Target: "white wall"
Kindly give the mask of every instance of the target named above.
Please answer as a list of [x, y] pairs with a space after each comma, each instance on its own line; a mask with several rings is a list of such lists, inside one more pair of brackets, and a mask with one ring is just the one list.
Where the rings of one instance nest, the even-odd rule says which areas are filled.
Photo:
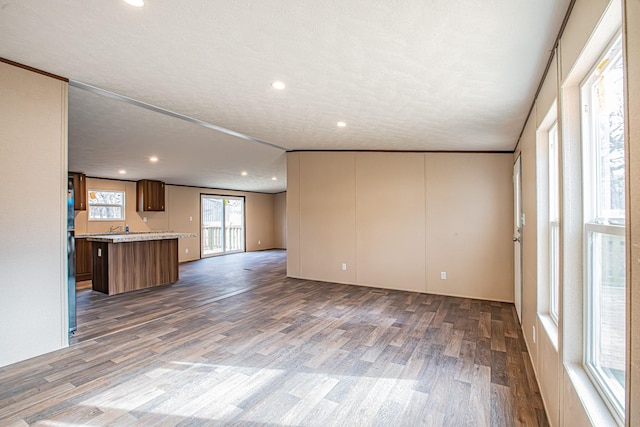
[[67, 83], [63, 81], [0, 62], [0, 192], [2, 199], [0, 212], [0, 367], [5, 365], [68, 346], [66, 328], [66, 264], [67, 114]]

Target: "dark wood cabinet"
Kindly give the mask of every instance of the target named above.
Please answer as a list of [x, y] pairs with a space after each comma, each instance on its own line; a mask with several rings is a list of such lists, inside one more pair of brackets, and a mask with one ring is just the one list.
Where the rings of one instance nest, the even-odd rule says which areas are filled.
[[92, 242], [92, 264], [93, 268], [92, 281], [92, 289], [102, 293], [109, 294], [109, 253], [108, 249], [110, 244], [103, 242]]
[[92, 279], [92, 260], [91, 247], [92, 243], [85, 238], [75, 238], [76, 272], [76, 281], [78, 282]]
[[140, 212], [143, 211], [165, 211], [165, 186], [164, 182], [152, 180], [141, 180], [137, 182], [137, 197], [136, 210]]
[[69, 177], [73, 178], [74, 194], [74, 210], [87, 210], [87, 197], [86, 180], [86, 176], [81, 173], [69, 172]]

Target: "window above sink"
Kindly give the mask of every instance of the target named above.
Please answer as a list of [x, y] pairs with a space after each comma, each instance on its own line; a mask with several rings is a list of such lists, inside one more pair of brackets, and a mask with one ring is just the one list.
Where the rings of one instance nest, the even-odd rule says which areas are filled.
[[125, 191], [92, 190], [88, 190], [88, 204], [89, 210], [88, 217], [89, 221], [119, 221], [125, 219]]

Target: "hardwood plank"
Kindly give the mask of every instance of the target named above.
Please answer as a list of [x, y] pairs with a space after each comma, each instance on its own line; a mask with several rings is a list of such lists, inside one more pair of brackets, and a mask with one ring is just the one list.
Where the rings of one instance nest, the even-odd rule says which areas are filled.
[[469, 417], [471, 425], [486, 426], [490, 425], [491, 415], [491, 405], [486, 403], [491, 401], [491, 373], [489, 367], [480, 365], [474, 365], [473, 378], [471, 382], [471, 387], [469, 401]]
[[491, 350], [494, 350], [502, 352], [506, 352], [506, 347], [504, 331], [504, 325], [503, 321], [499, 320], [495, 320], [491, 319]]
[[469, 401], [471, 390], [471, 384], [464, 382], [453, 380], [451, 384], [451, 393], [457, 398], [453, 399], [449, 399], [446, 403], [445, 413], [443, 425], [448, 426], [457, 426], [468, 425], [472, 415], [469, 412]]
[[474, 381], [475, 363], [476, 347], [476, 343], [468, 340], [464, 340], [461, 342], [460, 351], [458, 357], [458, 369], [455, 375], [455, 380], [471, 383]]
[[491, 401], [490, 410], [491, 408], [490, 423], [491, 426], [513, 426], [515, 425], [513, 413], [513, 404], [510, 393], [509, 387], [493, 383], [491, 385], [491, 396], [490, 403]]
[[448, 342], [444, 351], [444, 355], [457, 358], [459, 357], [462, 343], [462, 340], [464, 336], [464, 331], [455, 329], [452, 332], [451, 338]]
[[491, 313], [480, 311], [480, 317], [478, 327], [478, 336], [485, 338], [491, 338]]
[[491, 384], [499, 384], [508, 387], [510, 383], [509, 380], [509, 376], [507, 370], [507, 357], [505, 352], [491, 350]]

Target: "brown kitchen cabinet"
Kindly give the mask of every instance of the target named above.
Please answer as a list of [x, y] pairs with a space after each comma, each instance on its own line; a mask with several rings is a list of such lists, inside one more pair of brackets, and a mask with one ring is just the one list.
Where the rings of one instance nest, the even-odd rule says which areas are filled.
[[75, 241], [76, 269], [76, 282], [84, 281], [92, 279], [92, 256], [91, 249], [92, 243], [85, 238], [76, 238]]
[[74, 210], [87, 210], [87, 198], [86, 179], [86, 175], [82, 173], [69, 172], [69, 177], [73, 178], [74, 196]]
[[152, 180], [141, 180], [137, 182], [137, 198], [136, 209], [138, 212], [147, 211], [165, 211], [165, 186], [164, 182]]

